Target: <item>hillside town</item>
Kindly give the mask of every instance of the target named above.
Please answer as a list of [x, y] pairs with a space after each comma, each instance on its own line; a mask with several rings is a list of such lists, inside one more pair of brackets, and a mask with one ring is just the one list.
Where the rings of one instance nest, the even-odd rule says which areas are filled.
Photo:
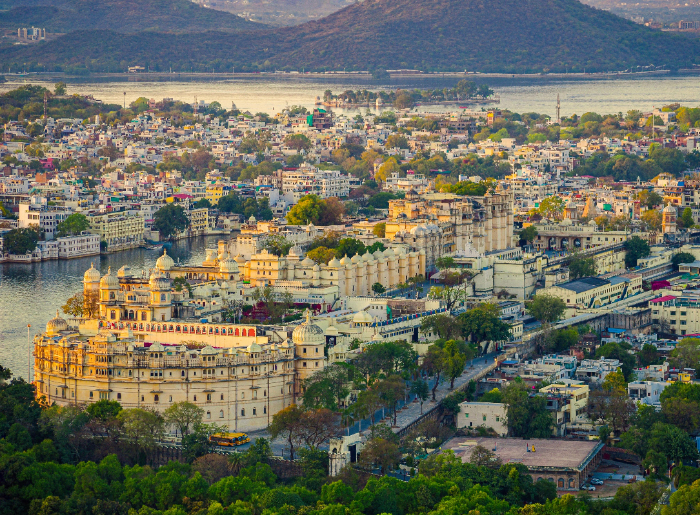
[[[148, 270], [86, 268], [79, 290], [32, 340], [32, 378], [37, 400], [62, 412], [118, 403], [125, 412], [147, 412], [163, 419], [158, 445], [197, 459], [212, 452], [211, 436], [224, 430], [270, 441], [290, 461], [307, 449], [328, 451], [328, 475], [345, 479], [350, 469], [403, 481], [452, 460], [494, 471], [516, 465], [537, 491], [529, 502], [546, 504], [567, 493], [617, 500], [641, 493], [660, 499], [670, 480], [673, 489], [700, 479], [700, 203], [700, 110], [677, 105], [610, 115], [561, 116], [557, 98], [554, 117], [495, 108], [424, 111], [415, 94], [398, 91], [392, 107], [377, 99], [374, 112], [292, 107], [274, 116], [201, 101], [185, 106], [170, 99], [140, 99], [127, 108], [85, 117], [6, 119], [0, 151], [0, 262], [27, 263], [104, 255], [138, 247], [159, 249]], [[172, 241], [205, 235], [218, 236], [199, 265], [177, 263], [167, 252]], [[182, 426], [173, 412], [186, 405], [199, 418]], [[92, 428], [91, 437], [109, 442], [109, 431]], [[196, 448], [188, 433], [205, 435]]]

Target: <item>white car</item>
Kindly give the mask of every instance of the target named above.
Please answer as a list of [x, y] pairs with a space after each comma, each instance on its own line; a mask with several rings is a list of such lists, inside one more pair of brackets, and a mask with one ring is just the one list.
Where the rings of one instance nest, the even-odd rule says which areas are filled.
[[596, 487], [591, 485], [583, 485], [581, 488], [581, 489], [589, 491], [595, 491], [596, 489]]
[[601, 480], [596, 478], [594, 478], [589, 482], [593, 485], [602, 485], [605, 483]]

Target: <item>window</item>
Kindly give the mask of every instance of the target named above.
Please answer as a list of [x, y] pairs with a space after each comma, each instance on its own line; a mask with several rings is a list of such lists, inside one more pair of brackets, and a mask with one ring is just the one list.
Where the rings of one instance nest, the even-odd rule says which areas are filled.
[[263, 409], [263, 414], [266, 414], [266, 406], [264, 406]]
[[93, 398], [93, 393], [91, 390], [89, 393], [89, 398], [93, 399], [91, 398]]
[[243, 409], [245, 408], [241, 409], [241, 415], [242, 417], [245, 416], [245, 409]]
[[211, 419], [211, 412], [209, 411], [206, 412], [206, 417], [207, 419]]
[[224, 418], [224, 412], [225, 411], [221, 410], [220, 409], [219, 418]]
[[253, 416], [257, 415], [256, 414], [256, 408], [253, 408]]
[[224, 396], [222, 393], [220, 396], [220, 400], [224, 401], [222, 400], [224, 400]]
[[211, 394], [207, 394], [206, 399], [208, 400], [206, 401], [211, 401]]
[[159, 396], [160, 395], [156, 394], [154, 396], [154, 402], [159, 402]]
[[172, 402], [172, 396], [169, 396], [169, 402]]
[[197, 402], [197, 397], [198, 396], [194, 395], [194, 402]]
[[486, 416], [484, 413], [482, 416], [483, 421], [486, 421]]

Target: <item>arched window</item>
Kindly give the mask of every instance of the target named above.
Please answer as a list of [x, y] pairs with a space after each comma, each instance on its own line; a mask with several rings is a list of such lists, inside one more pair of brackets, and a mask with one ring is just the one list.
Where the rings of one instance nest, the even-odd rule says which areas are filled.
[[243, 337], [247, 336], [247, 332], [246, 329], [243, 329], [242, 331], [242, 335]]
[[157, 394], [154, 395], [154, 400], [155, 402], [159, 402], [159, 395]]
[[568, 485], [569, 488], [571, 489], [575, 488], [575, 482], [573, 478], [569, 478]]
[[240, 335], [239, 330], [237, 327], [235, 330], [235, 336], [239, 336]]
[[243, 407], [241, 410], [241, 416], [245, 416], [245, 410]]
[[174, 328], [173, 329], [173, 325], [170, 325], [169, 327], [169, 331], [172, 332]]
[[248, 334], [250, 337], [254, 337], [255, 335], [255, 331], [254, 329], [250, 329]]
[[558, 488], [562, 488], [563, 489], [565, 485], [564, 479], [563, 478], [559, 478], [558, 481]]
[[183, 332], [186, 333], [188, 333], [188, 327], [186, 326], [183, 327]]
[[166, 294], [162, 293], [161, 296], [160, 300], [163, 301], [167, 300], [166, 299]]
[[114, 300], [115, 298], [115, 294], [114, 292], [110, 292], [109, 298], [110, 300]]
[[179, 332], [177, 333], [181, 332], [181, 328], [178, 324], [175, 328], [176, 332]]
[[217, 328], [219, 327], [215, 328], [214, 333], [218, 335], [219, 333], [219, 328]]
[[221, 410], [220, 409], [219, 418], [224, 418], [224, 412], [225, 411]]
[[206, 412], [206, 417], [207, 419], [211, 419], [211, 412], [209, 411]]
[[197, 400], [197, 396], [195, 394], [194, 396], [194, 402], [198, 401]]

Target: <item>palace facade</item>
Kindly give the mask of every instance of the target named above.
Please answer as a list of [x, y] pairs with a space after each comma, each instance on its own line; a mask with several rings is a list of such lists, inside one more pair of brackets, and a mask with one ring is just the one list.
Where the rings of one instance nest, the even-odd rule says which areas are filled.
[[[325, 367], [323, 329], [312, 323], [308, 311], [305, 321], [294, 329], [291, 340], [273, 341], [258, 327], [205, 321], [189, 315], [172, 290], [171, 280], [162, 269], [172, 266], [166, 254], [159, 259], [159, 267], [147, 278], [130, 276], [124, 268], [114, 275], [110, 270], [103, 278], [93, 266], [84, 275], [84, 290], [86, 303], [93, 299], [97, 306], [94, 318], [86, 318], [70, 324], [58, 315], [47, 324], [46, 331], [34, 339], [34, 367], [37, 396], [60, 405], [78, 405], [105, 400], [119, 401], [125, 408], [151, 408], [162, 411], [174, 403], [184, 401], [193, 402], [204, 410], [204, 422], [216, 422], [236, 431], [250, 431], [267, 427], [275, 413], [295, 402], [304, 379]], [[185, 310], [184, 316], [179, 316], [178, 309]]]

